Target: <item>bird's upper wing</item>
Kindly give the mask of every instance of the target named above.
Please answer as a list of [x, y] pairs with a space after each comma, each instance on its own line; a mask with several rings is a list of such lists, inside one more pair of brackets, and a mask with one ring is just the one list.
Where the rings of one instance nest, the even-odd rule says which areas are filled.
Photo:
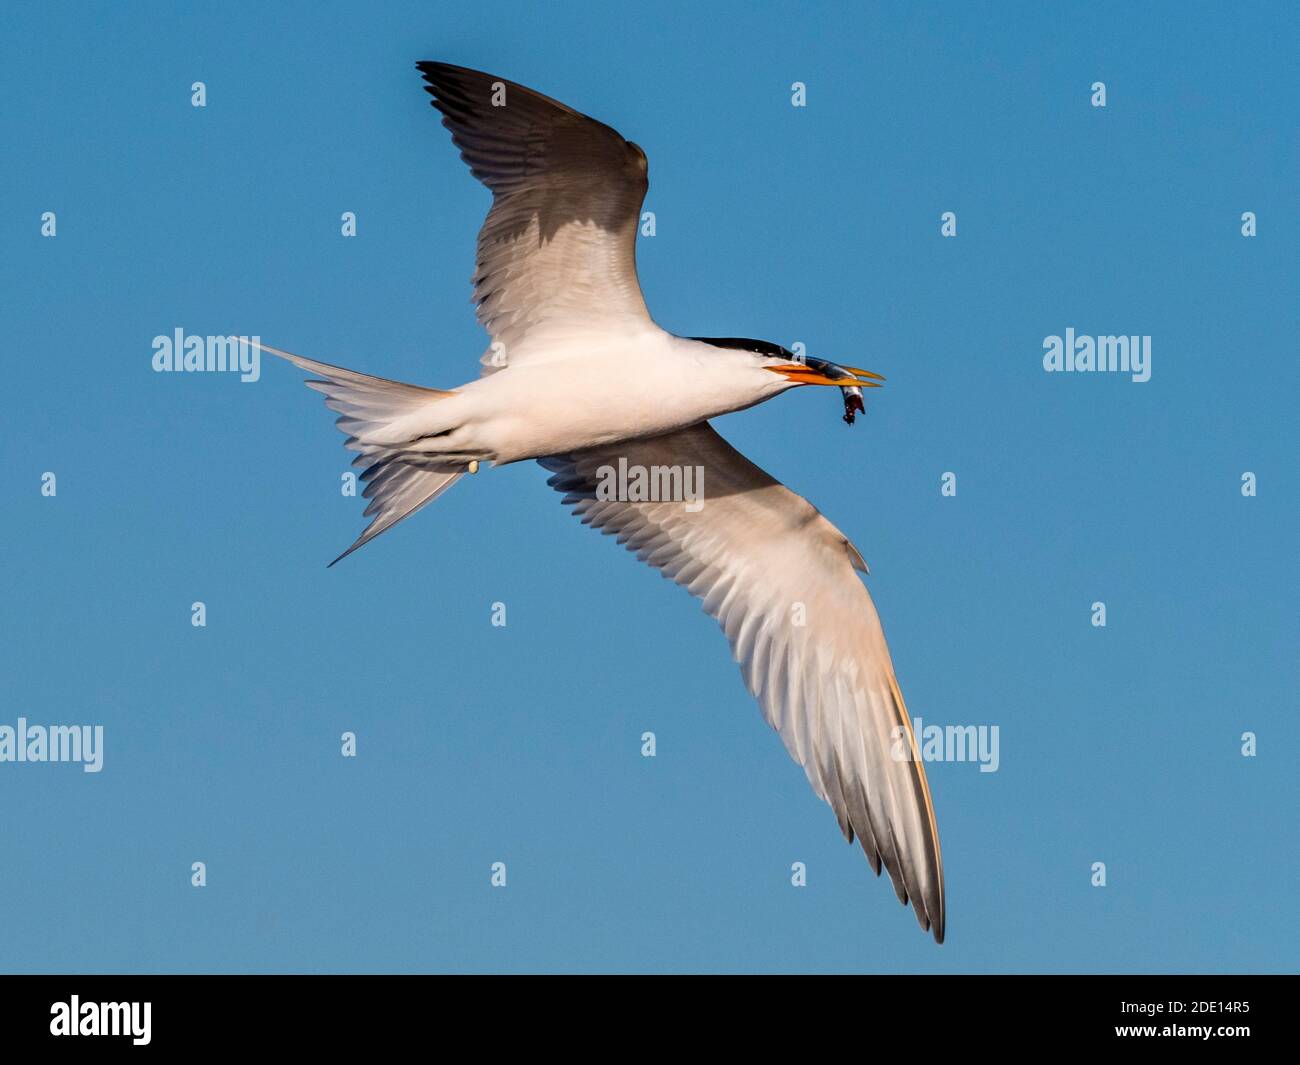
[[[697, 597], [723, 628], [746, 683], [793, 758], [804, 767], [815, 792], [832, 806], [845, 837], [859, 841], [877, 875], [883, 863], [903, 904], [911, 900], [920, 924], [942, 942], [944, 931], [944, 888], [939, 843], [927, 782], [876, 610], [857, 571], [867, 569], [855, 547], [815, 507], [752, 464], [705, 423], [669, 434], [540, 460], [552, 474], [549, 481], [583, 522], [608, 534]], [[702, 498], [698, 512], [689, 511], [682, 501], [620, 501], [611, 497], [608, 469], [616, 471], [622, 457], [630, 470], [694, 466], [702, 470]]]
[[613, 129], [523, 86], [480, 72], [436, 62], [416, 64], [454, 142], [474, 175], [493, 192], [493, 203], [478, 239], [474, 294], [479, 320], [493, 338], [494, 348], [482, 360], [489, 370], [544, 348], [548, 339], [650, 320], [636, 275], [635, 244], [640, 210], [648, 185], [645, 153]]

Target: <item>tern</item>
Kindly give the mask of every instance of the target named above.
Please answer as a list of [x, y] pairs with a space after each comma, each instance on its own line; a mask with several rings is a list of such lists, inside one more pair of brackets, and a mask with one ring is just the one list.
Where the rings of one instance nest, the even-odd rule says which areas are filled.
[[[612, 536], [665, 577], [686, 588], [724, 630], [747, 687], [820, 798], [830, 805], [848, 842], [858, 841], [876, 875], [887, 869], [898, 897], [940, 944], [946, 927], [943, 873], [935, 817], [922, 762], [879, 619], [862, 578], [868, 568], [856, 547], [810, 503], [750, 462], [717, 433], [709, 419], [754, 406], [794, 387], [842, 387], [847, 423], [863, 408], [861, 388], [880, 387], [881, 375], [815, 358], [798, 358], [779, 344], [742, 338], [682, 337], [663, 330], [650, 316], [638, 282], [634, 251], [649, 174], [646, 153], [612, 128], [526, 87], [489, 74], [439, 62], [419, 62], [426, 90], [472, 174], [492, 192], [492, 204], [478, 237], [472, 301], [491, 340], [479, 378], [445, 391], [360, 373], [258, 344], [315, 376], [307, 385], [323, 394], [362, 470], [370, 524], [337, 561], [439, 497], [467, 472], [532, 459], [550, 472], [549, 483], [583, 523]], [[698, 504], [600, 491], [609, 469], [682, 469], [702, 470], [703, 498]]]

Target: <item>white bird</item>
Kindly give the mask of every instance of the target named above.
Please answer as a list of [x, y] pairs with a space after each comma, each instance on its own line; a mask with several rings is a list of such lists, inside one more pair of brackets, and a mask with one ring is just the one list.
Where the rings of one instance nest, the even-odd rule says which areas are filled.
[[[366, 375], [263, 346], [318, 377], [307, 384], [323, 394], [363, 471], [370, 524], [340, 559], [437, 498], [466, 471], [536, 458], [580, 521], [610, 535], [699, 599], [724, 630], [747, 686], [849, 841], [858, 840], [876, 874], [887, 868], [901, 903], [911, 902], [921, 927], [944, 941], [943, 874], [935, 818], [922, 763], [876, 610], [858, 573], [868, 570], [856, 547], [812, 505], [751, 463], [713, 429], [708, 419], [753, 406], [796, 386], [819, 385], [844, 387], [845, 421], [862, 409], [860, 387], [878, 387], [880, 375], [811, 358], [799, 359], [778, 344], [736, 338], [684, 338], [668, 333], [651, 320], [638, 283], [634, 250], [648, 173], [646, 153], [611, 128], [529, 89], [485, 73], [435, 62], [416, 64], [461, 156], [494, 197], [478, 239], [474, 292], [478, 318], [492, 339], [479, 379], [443, 391]], [[703, 469], [703, 498], [696, 503], [602, 490], [602, 482], [622, 461], [627, 469]]]

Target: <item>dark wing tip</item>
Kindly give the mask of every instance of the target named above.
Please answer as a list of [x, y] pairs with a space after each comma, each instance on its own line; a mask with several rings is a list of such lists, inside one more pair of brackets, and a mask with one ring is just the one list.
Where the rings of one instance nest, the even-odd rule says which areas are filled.
[[[560, 101], [506, 78], [488, 72], [442, 62], [423, 60], [414, 64], [426, 83], [425, 89], [433, 98], [434, 106], [446, 113], [447, 108], [482, 112], [481, 101], [499, 85], [504, 87], [513, 101], [522, 101], [530, 120], [552, 122], [567, 116], [588, 124], [591, 131], [598, 129], [612, 135], [640, 165], [643, 172], [649, 169], [643, 149], [628, 144], [617, 131]], [[489, 111], [498, 109], [496, 104]]]
[[937, 945], [943, 944], [945, 936], [945, 901], [941, 893], [935, 902], [935, 906], [932, 911], [929, 901], [915, 898], [911, 901], [921, 923], [923, 930], [929, 930], [932, 934]]
[[437, 100], [447, 95], [464, 95], [475, 88], [481, 89], [499, 83], [505, 86], [512, 94], [520, 93], [529, 98], [557, 108], [566, 113], [576, 113], [566, 105], [503, 77], [487, 72], [437, 61], [419, 61], [415, 65], [426, 83], [425, 90]]
[[431, 79], [445, 74], [450, 75], [458, 73], [482, 76], [486, 76], [482, 72], [437, 61], [416, 61], [415, 66], [426, 78]]
[[520, 88], [507, 80], [485, 72], [435, 61], [420, 61], [415, 64], [425, 83], [424, 90], [437, 101], [445, 101], [449, 98], [464, 97], [475, 88], [481, 89], [499, 82], [506, 84], [512, 90]]

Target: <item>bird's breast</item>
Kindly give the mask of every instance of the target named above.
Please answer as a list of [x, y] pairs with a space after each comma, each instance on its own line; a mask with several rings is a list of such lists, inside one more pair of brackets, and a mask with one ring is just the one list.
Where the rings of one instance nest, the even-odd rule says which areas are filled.
[[603, 349], [574, 350], [526, 360], [477, 382], [475, 404], [480, 410], [486, 447], [503, 463], [562, 453], [670, 432], [765, 399], [771, 375], [709, 352], [699, 353], [665, 333], [666, 342], [635, 342]]

